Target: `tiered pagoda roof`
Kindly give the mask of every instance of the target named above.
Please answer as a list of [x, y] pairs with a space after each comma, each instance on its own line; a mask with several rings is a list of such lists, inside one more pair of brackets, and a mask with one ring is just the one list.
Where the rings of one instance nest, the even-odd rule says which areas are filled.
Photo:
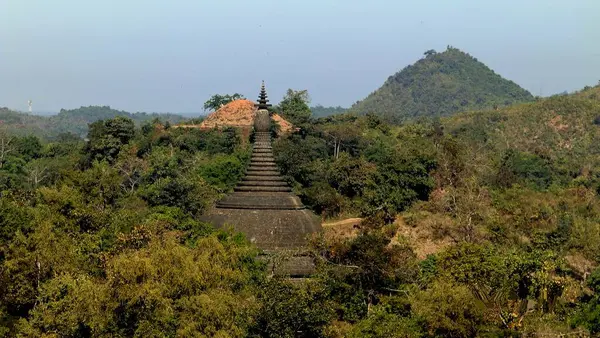
[[259, 110], [266, 110], [273, 105], [267, 103], [270, 101], [267, 99], [267, 95], [264, 82], [263, 80], [261, 87], [261, 90], [259, 96], [256, 106]]

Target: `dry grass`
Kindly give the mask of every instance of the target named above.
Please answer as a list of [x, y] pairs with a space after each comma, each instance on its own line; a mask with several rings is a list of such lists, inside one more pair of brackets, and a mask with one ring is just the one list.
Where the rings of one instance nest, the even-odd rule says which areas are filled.
[[358, 235], [362, 218], [350, 218], [344, 220], [328, 223], [324, 223], [322, 224], [324, 235], [327, 240], [338, 239], [350, 239], [355, 237]]
[[[437, 217], [438, 215], [433, 214], [428, 217], [421, 219], [413, 226], [406, 223], [405, 219], [401, 216], [398, 217], [395, 223], [397, 227], [397, 232], [390, 244], [398, 243], [399, 238], [403, 238], [408, 242], [419, 259], [425, 259], [428, 255], [438, 253], [455, 242], [447, 236], [441, 236], [438, 229], [442, 223], [452, 222], [449, 219]], [[448, 223], [442, 226], [449, 226]]]

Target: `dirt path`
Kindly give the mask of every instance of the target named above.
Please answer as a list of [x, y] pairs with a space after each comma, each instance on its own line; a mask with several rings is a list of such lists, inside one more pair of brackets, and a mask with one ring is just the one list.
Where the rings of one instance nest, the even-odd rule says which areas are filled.
[[322, 224], [325, 236], [327, 238], [331, 240], [336, 239], [345, 239], [354, 238], [358, 233], [358, 226], [362, 220], [361, 218], [350, 218], [344, 220], [326, 223]]
[[328, 227], [341, 226], [339, 227], [345, 226], [352, 225], [357, 225], [361, 223], [362, 219], [363, 218], [348, 218], [350, 219], [346, 219], [339, 221], [327, 223], [323, 223], [322, 226], [324, 227]]

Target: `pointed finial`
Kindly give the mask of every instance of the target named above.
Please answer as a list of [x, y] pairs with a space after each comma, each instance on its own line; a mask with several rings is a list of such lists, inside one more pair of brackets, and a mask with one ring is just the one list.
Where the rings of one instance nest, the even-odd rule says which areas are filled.
[[273, 105], [267, 103], [268, 101], [265, 86], [264, 79], [262, 82], [260, 94], [259, 93], [258, 103], [255, 105], [259, 110], [264, 109], [266, 110], [267, 109]]

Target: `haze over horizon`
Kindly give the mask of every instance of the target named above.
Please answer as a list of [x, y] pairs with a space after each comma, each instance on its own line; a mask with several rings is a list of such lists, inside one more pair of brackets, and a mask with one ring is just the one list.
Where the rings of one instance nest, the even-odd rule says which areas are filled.
[[409, 2], [405, 1], [325, 1], [283, 2], [274, 0], [201, 2], [191, 1], [101, 1], [85, 2], [70, 0], [8, 0], [0, 3], [0, 106], [26, 111], [28, 99], [33, 100], [34, 111], [55, 111], [91, 105], [106, 105], [127, 111], [166, 112], [199, 112], [207, 98], [214, 94], [241, 93], [250, 99], [256, 99], [261, 80], [265, 80], [272, 103], [278, 102], [288, 88], [308, 89], [313, 104], [349, 106], [375, 90], [391, 75], [422, 57], [424, 51], [431, 49], [442, 51], [450, 44], [476, 57], [505, 78], [512, 80], [534, 94], [544, 96], [597, 84], [600, 79], [600, 43], [599, 2], [594, 0], [547, 0], [482, 2], [473, 0]]

